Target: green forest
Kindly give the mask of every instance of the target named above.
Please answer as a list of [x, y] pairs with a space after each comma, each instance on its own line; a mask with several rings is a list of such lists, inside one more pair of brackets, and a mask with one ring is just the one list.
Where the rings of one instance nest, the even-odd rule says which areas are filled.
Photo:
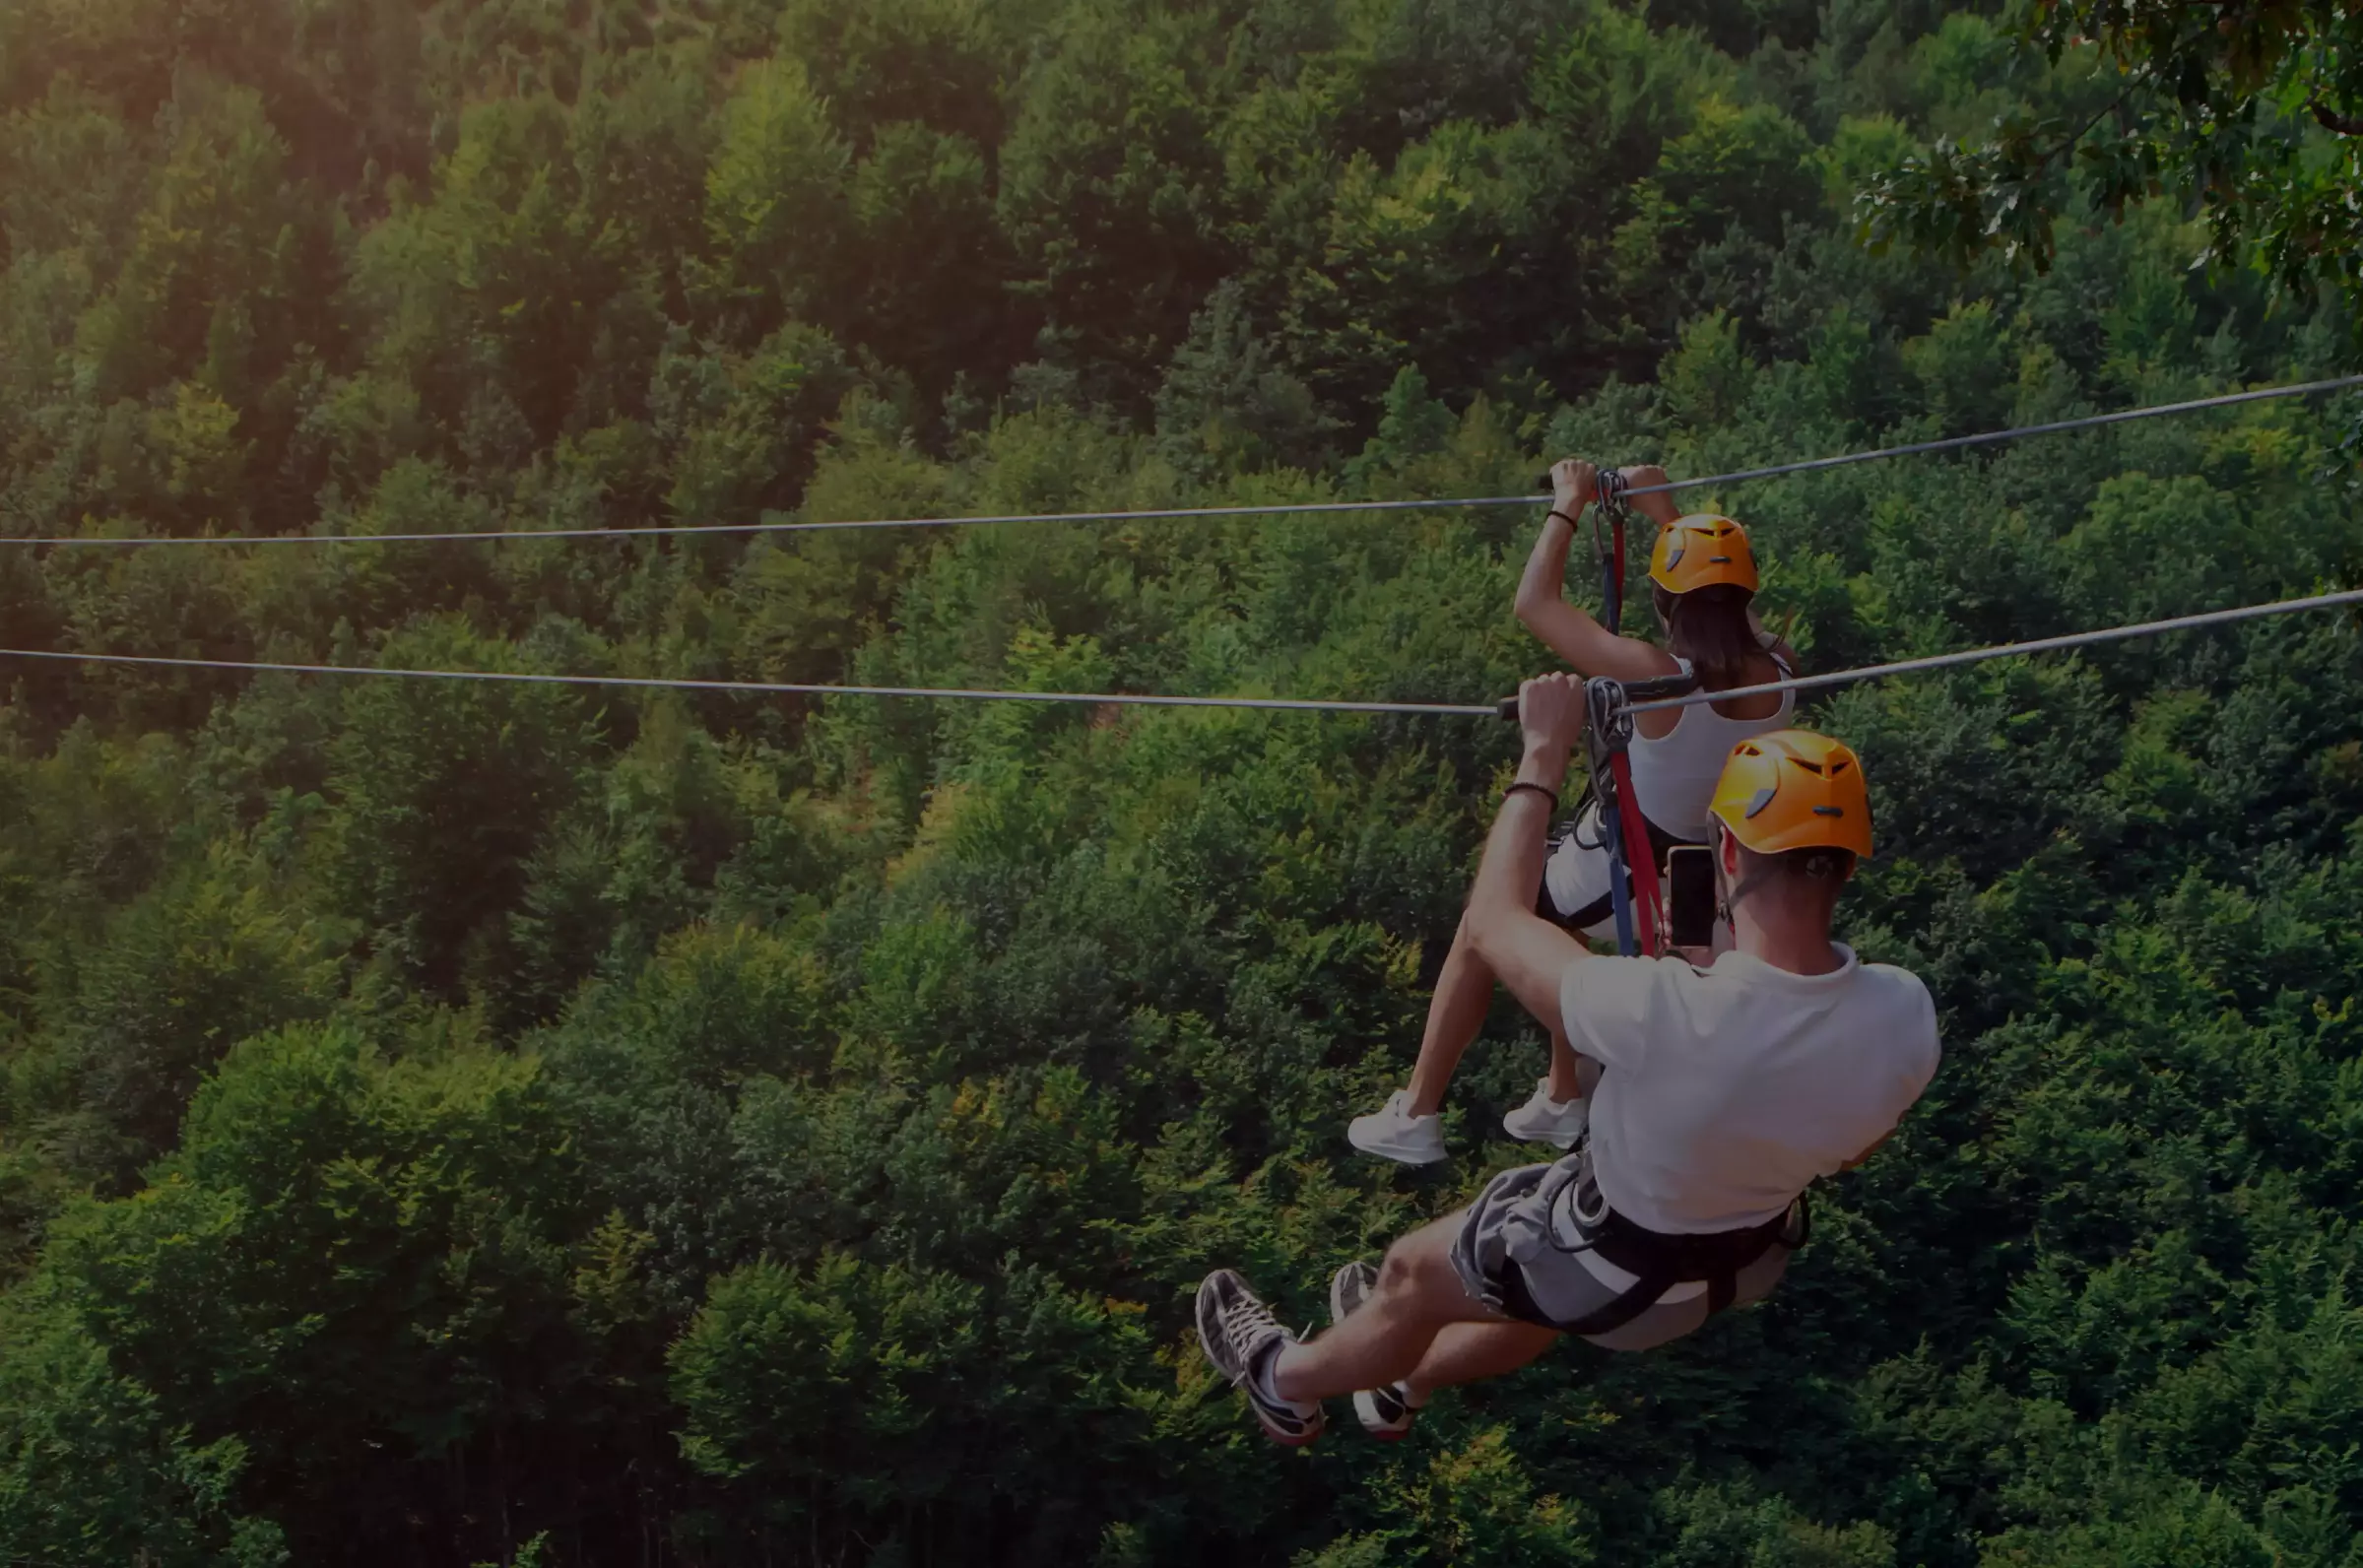
[[[1450, 1101], [1451, 1163], [1415, 1172], [1353, 1155], [1344, 1126], [1403, 1078], [1517, 738], [1483, 721], [321, 678], [0, 658], [0, 1558], [13, 1565], [678, 1565], [1827, 1568], [2363, 1568], [2363, 650], [2333, 614], [1851, 687], [1805, 710], [1867, 759], [1880, 845], [1840, 913], [1847, 941], [1925, 976], [1942, 1013], [1945, 1065], [1892, 1143], [1816, 1192], [1815, 1236], [1774, 1298], [1642, 1357], [1569, 1344], [1514, 1378], [1438, 1399], [1410, 1442], [1272, 1449], [1195, 1349], [1189, 1292], [1212, 1266], [1241, 1267], [1296, 1325], [1321, 1322], [1327, 1274], [1534, 1154], [1497, 1132], [1542, 1068], [1543, 1037], [1504, 998]], [[0, 0], [0, 647], [225, 660], [771, 682], [1487, 702], [1552, 663], [1510, 615], [1542, 508], [443, 543], [371, 537], [1523, 494], [1551, 457], [1717, 472], [2358, 369], [2353, 129], [2268, 51], [2336, 7], [2274, 0], [2112, 53], [2091, 43], [2126, 6], [1867, 0]], [[2291, 596], [2363, 581], [2363, 398], [2299, 399], [1688, 493], [1751, 527], [1767, 618], [1817, 671]], [[339, 535], [338, 544], [33, 547], [29, 539]]]

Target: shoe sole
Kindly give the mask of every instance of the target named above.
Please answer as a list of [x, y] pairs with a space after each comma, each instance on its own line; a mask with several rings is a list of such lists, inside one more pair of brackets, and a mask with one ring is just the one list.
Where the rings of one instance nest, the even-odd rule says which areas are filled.
[[1396, 1146], [1365, 1142], [1348, 1133], [1348, 1142], [1357, 1150], [1368, 1155], [1411, 1166], [1424, 1166], [1446, 1162], [1450, 1158], [1449, 1151], [1440, 1148], [1429, 1151], [1412, 1152]]
[[1322, 1435], [1326, 1425], [1325, 1417], [1316, 1417], [1304, 1432], [1292, 1434], [1275, 1426], [1250, 1397], [1247, 1402], [1257, 1420], [1269, 1439], [1280, 1446], [1292, 1448], [1306, 1446]]
[[1582, 1137], [1586, 1128], [1579, 1128], [1571, 1132], [1543, 1131], [1520, 1131], [1511, 1127], [1505, 1119], [1503, 1126], [1504, 1133], [1515, 1141], [1551, 1144], [1564, 1150], [1571, 1149]]

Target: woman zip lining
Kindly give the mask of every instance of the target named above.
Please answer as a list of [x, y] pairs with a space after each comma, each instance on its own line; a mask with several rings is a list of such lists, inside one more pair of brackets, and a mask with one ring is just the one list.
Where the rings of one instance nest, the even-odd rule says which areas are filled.
[[[1687, 662], [1706, 692], [1768, 683], [1796, 675], [1794, 654], [1758, 624], [1751, 606], [1759, 578], [1746, 533], [1736, 521], [1714, 514], [1680, 515], [1665, 490], [1634, 497], [1634, 503], [1660, 525], [1650, 570], [1654, 604], [1667, 646], [1619, 634], [1565, 598], [1563, 574], [1580, 518], [1601, 490], [1594, 465], [1566, 459], [1552, 469], [1553, 501], [1517, 592], [1516, 614], [1543, 642], [1583, 676], [1640, 683], [1677, 674]], [[1721, 770], [1735, 744], [1786, 726], [1795, 700], [1785, 692], [1638, 716], [1629, 754], [1633, 790], [1647, 824], [1653, 875], [1663, 876], [1669, 851], [1677, 844], [1705, 844], [1710, 834], [1708, 806]], [[1473, 948], [1465, 920], [1439, 975], [1413, 1075], [1380, 1109], [1349, 1123], [1348, 1140], [1363, 1152], [1416, 1166], [1445, 1159], [1440, 1111], [1448, 1083], [1490, 1008], [1496, 976]], [[1596, 798], [1553, 840], [1536, 912], [1579, 937], [1612, 937], [1610, 860]], [[1590, 1113], [1563, 1026], [1544, 1018], [1550, 1039], [1549, 1071], [1528, 1102], [1504, 1115], [1503, 1127], [1515, 1139], [1572, 1147]], [[1662, 468], [1623, 470], [1625, 484], [1642, 488], [1666, 483]]]

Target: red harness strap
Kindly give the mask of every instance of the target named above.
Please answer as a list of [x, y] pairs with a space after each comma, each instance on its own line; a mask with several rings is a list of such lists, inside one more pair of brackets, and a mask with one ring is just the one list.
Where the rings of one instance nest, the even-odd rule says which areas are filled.
[[[1627, 573], [1627, 519], [1630, 511], [1623, 497], [1625, 483], [1621, 474], [1613, 469], [1600, 472], [1597, 482], [1598, 519], [1595, 524], [1594, 543], [1604, 578], [1603, 601], [1605, 626], [1612, 633], [1620, 633], [1622, 609]], [[1600, 528], [1605, 522], [1608, 545], [1602, 549]]]
[[1609, 766], [1615, 782], [1623, 859], [1632, 882], [1636, 946], [1644, 955], [1663, 956], [1669, 932], [1648, 826], [1632, 787], [1628, 754], [1620, 748], [1609, 756]]
[[1623, 587], [1627, 580], [1626, 532], [1620, 507], [1614, 520], [1612, 534], [1612, 561], [1616, 593], [1611, 605], [1611, 612], [1615, 619], [1608, 628], [1612, 632], [1620, 632]]

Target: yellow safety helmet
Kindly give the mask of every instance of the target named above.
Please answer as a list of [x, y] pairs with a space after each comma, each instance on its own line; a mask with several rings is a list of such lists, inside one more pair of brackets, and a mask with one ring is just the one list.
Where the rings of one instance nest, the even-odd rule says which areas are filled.
[[1860, 757], [1845, 744], [1809, 731], [1790, 729], [1764, 734], [1737, 744], [1727, 761], [1710, 808], [1741, 845], [1754, 852], [1768, 855], [1808, 848], [1836, 848], [1868, 860], [1872, 852], [1870, 801]]
[[1661, 531], [1653, 547], [1650, 573], [1651, 580], [1671, 593], [1682, 594], [1713, 585], [1730, 584], [1754, 593], [1760, 580], [1746, 532], [1736, 520], [1717, 514], [1702, 513], [1683, 516]]

